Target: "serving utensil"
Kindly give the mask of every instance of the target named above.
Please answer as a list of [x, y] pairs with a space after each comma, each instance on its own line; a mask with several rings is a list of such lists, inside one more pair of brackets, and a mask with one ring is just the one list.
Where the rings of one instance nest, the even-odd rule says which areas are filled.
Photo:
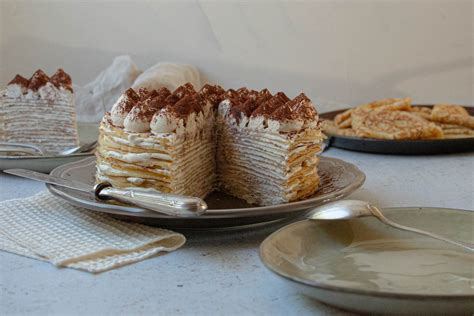
[[426, 236], [452, 244], [461, 247], [470, 251], [474, 251], [474, 245], [458, 241], [455, 241], [437, 234], [414, 228], [398, 224], [386, 218], [378, 208], [365, 201], [357, 200], [343, 200], [326, 204], [322, 206], [314, 208], [307, 216], [308, 219], [313, 220], [342, 220], [366, 216], [374, 216], [383, 223], [398, 229], [415, 233]]
[[9, 153], [13, 152], [25, 154], [30, 155], [44, 155], [44, 151], [41, 147], [34, 145], [30, 144], [12, 143], [4, 142], [0, 142], [0, 153]]
[[[48, 153], [40, 146], [30, 144], [16, 143], [0, 142], [0, 153], [12, 153], [12, 152], [35, 156], [43, 156]], [[55, 155], [59, 156], [65, 156], [78, 153], [89, 152], [97, 146], [97, 141], [92, 142], [88, 143], [82, 145], [66, 149]]]
[[189, 217], [198, 216], [204, 213], [207, 209], [207, 204], [200, 198], [173, 194], [163, 193], [153, 189], [139, 188], [132, 188], [120, 189], [112, 187], [111, 184], [104, 182], [98, 184], [93, 187], [78, 181], [69, 180], [29, 170], [21, 169], [8, 169], [3, 172], [10, 174], [52, 184], [88, 193], [100, 200], [113, 200], [140, 207], [149, 210], [172, 216], [181, 217]]

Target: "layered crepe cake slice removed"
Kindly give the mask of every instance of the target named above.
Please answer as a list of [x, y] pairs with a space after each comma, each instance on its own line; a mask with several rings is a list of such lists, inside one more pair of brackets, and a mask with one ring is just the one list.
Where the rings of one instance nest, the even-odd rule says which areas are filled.
[[203, 198], [214, 190], [215, 174], [214, 108], [220, 100], [213, 100], [225, 92], [219, 87], [207, 86], [197, 93], [191, 85], [187, 84], [171, 92], [166, 88], [150, 91], [143, 89], [137, 92], [132, 89], [127, 90], [112, 108], [111, 112], [106, 114], [100, 126], [99, 146], [97, 152], [97, 181], [109, 181], [115, 187], [137, 187], [153, 188], [163, 192], [194, 196]]
[[219, 106], [217, 122], [218, 133], [217, 140], [217, 172], [218, 186], [222, 191], [245, 200], [250, 204], [267, 205], [278, 204], [305, 198], [314, 194], [319, 186], [319, 177], [317, 173], [318, 158], [317, 154], [320, 150], [323, 137], [318, 122], [318, 115], [311, 101], [303, 94], [291, 100], [284, 94], [280, 92], [273, 95], [266, 89], [259, 92], [242, 88], [236, 91], [230, 90], [226, 93], [226, 98]]
[[49, 154], [55, 154], [67, 148], [78, 146], [78, 137], [71, 77], [60, 68], [50, 79], [42, 70], [36, 71], [29, 80], [18, 75], [8, 84], [6, 89], [0, 92], [0, 141], [3, 142], [31, 144], [40, 146]]

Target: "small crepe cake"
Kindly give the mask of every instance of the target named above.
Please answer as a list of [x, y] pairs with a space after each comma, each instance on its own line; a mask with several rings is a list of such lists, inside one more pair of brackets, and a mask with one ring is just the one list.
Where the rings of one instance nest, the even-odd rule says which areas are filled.
[[121, 96], [110, 112], [106, 114], [100, 125], [99, 147], [97, 151], [97, 181], [109, 181], [114, 187], [126, 187], [135, 186], [155, 188], [159, 191], [200, 197], [204, 197], [214, 189], [215, 177], [214, 107], [219, 101], [212, 102], [212, 95], [223, 94], [223, 90], [216, 87], [207, 87], [199, 92], [195, 91], [191, 84], [187, 84], [171, 92], [166, 88], [150, 91], [143, 89], [136, 91], [129, 89]]
[[29, 80], [18, 75], [8, 84], [6, 89], [0, 92], [0, 141], [4, 142], [33, 144], [41, 147], [48, 153], [57, 153], [67, 148], [73, 147], [78, 145], [77, 125], [73, 97], [72, 82], [70, 76], [59, 68], [56, 73], [50, 78], [41, 70], [37, 70]]
[[101, 122], [99, 144], [97, 152], [97, 181], [107, 181], [116, 187], [150, 187], [165, 192], [195, 196], [203, 198], [214, 190], [220, 190], [254, 204], [265, 205], [282, 203], [300, 199], [311, 195], [317, 190], [319, 179], [317, 172], [317, 157], [323, 137], [318, 124], [318, 116], [309, 99], [302, 94], [291, 100], [281, 92], [273, 96], [267, 89], [259, 92], [244, 88], [225, 92], [221, 87], [207, 85], [197, 92], [189, 83], [172, 92], [165, 88], [149, 91], [142, 89], [138, 91], [128, 89]]
[[323, 136], [318, 124], [318, 115], [311, 101], [302, 93], [291, 100], [282, 92], [273, 95], [266, 89], [259, 92], [242, 88], [236, 91], [230, 90], [226, 92], [226, 98], [219, 106], [217, 122], [218, 131], [217, 148], [217, 169], [218, 187], [225, 192], [243, 199], [252, 204], [265, 205], [277, 204], [302, 199], [315, 193], [319, 184], [319, 177], [317, 173], [318, 158], [316, 154], [320, 151]]

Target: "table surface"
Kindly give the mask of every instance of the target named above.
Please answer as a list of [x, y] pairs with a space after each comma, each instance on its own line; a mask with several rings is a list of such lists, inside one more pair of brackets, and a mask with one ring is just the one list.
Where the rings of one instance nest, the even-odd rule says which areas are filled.
[[[216, 233], [184, 233], [188, 240], [185, 246], [177, 251], [97, 275], [70, 269], [59, 269], [50, 264], [0, 251], [0, 314], [6, 315], [15, 314], [104, 315], [165, 314], [271, 314], [276, 315], [299, 314], [338, 314], [342, 312], [297, 293], [265, 268], [259, 260], [258, 248], [263, 239], [279, 227], [274, 225], [258, 229]], [[366, 184], [349, 197], [374, 202], [382, 207], [409, 206], [433, 206], [474, 210], [474, 153], [433, 156], [387, 156], [352, 152], [331, 148], [324, 155], [340, 158], [357, 165], [367, 176]], [[0, 173], [0, 201], [29, 196], [46, 189], [43, 184]]]

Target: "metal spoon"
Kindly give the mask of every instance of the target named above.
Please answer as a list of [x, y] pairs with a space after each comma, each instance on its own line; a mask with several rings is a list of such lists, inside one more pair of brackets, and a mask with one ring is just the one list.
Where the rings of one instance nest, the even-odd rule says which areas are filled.
[[401, 230], [407, 231], [430, 237], [439, 240], [461, 247], [470, 251], [474, 251], [474, 246], [471, 244], [452, 240], [445, 237], [418, 229], [401, 225], [394, 222], [385, 217], [379, 209], [365, 201], [355, 200], [345, 200], [341, 201], [338, 201], [326, 204], [320, 207], [315, 208], [312, 212], [307, 215], [307, 218], [311, 220], [335, 220], [348, 219], [366, 216], [374, 216], [383, 223]]

